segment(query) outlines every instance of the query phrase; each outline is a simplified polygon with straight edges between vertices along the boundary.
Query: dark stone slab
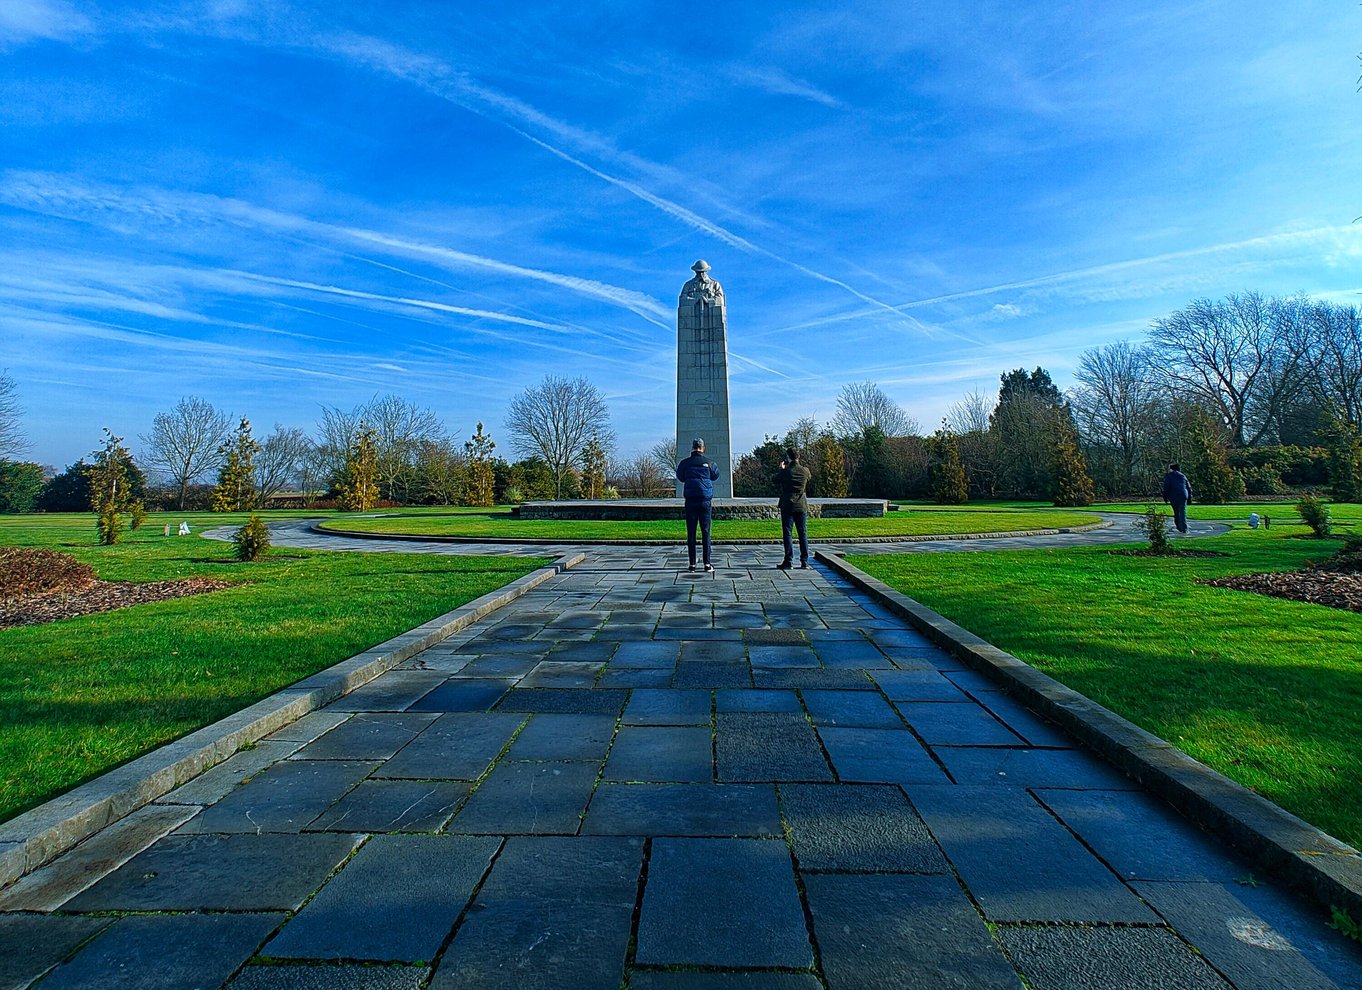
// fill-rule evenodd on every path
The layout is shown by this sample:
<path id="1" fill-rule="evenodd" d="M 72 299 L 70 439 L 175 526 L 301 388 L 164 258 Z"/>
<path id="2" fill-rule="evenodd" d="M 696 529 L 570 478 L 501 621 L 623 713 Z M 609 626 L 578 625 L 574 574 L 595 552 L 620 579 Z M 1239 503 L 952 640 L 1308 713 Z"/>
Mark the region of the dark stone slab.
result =
<path id="1" fill-rule="evenodd" d="M 619 645 L 618 639 L 604 639 L 585 642 L 562 642 L 555 645 L 545 659 L 551 662 L 560 662 L 583 663 L 593 665 L 598 669 L 609 660 Z"/>
<path id="2" fill-rule="evenodd" d="M 659 836 L 780 836 L 782 832 L 774 789 L 769 785 L 686 783 L 664 784 L 623 784 L 603 782 L 594 793 L 583 827 L 583 834 Z"/>
<path id="3" fill-rule="evenodd" d="M 935 670 L 877 670 L 872 676 L 888 698 L 896 702 L 968 702 L 972 700 L 942 674 Z"/>
<path id="4" fill-rule="evenodd" d="M 779 781 L 829 781 L 833 778 L 813 730 L 802 714 L 733 712 L 717 714 L 716 721 L 717 774 L 720 781 L 774 782 Z"/>
<path id="5" fill-rule="evenodd" d="M 533 689 L 518 689 L 508 692 L 497 706 L 497 711 L 518 712 L 545 712 L 618 715 L 627 700 L 628 691 L 613 689 L 576 690 L 572 689 L 537 688 Z"/>
<path id="6" fill-rule="evenodd" d="M 452 833 L 507 835 L 514 834 L 576 834 L 600 766 L 593 762 L 551 763 L 525 763 L 502 761 L 482 783 L 446 829 Z"/>
<path id="7" fill-rule="evenodd" d="M 259 914 L 194 915 L 126 917 L 119 920 L 72 959 L 52 972 L 41 984 L 45 988 L 92 990 L 179 990 L 187 987 L 218 987 L 247 959 L 284 918 L 283 914 Z"/>
<path id="8" fill-rule="evenodd" d="M 801 872 L 814 871 L 945 873 L 948 867 L 925 825 L 898 787 L 874 785 L 784 785 L 780 787 L 782 812 L 790 828 L 795 855 Z"/>
<path id="9" fill-rule="evenodd" d="M 688 641 L 681 644 L 680 662 L 707 662 L 728 663 L 743 662 L 746 658 L 745 647 L 741 641 L 733 640 L 729 641 Z"/>
<path id="10" fill-rule="evenodd" d="M 483 655 L 463 668 L 456 676 L 460 678 L 499 679 L 507 679 L 514 680 L 527 674 L 542 660 L 539 654 L 529 656 L 521 655 Z"/>
<path id="11" fill-rule="evenodd" d="M 112 919 L 28 914 L 0 915 L 0 990 L 23 990 L 50 968 L 57 965 L 75 949 L 111 923 Z"/>
<path id="12" fill-rule="evenodd" d="M 606 669 L 597 682 L 597 688 L 637 688 L 641 687 L 658 688 L 670 686 L 673 678 L 674 668 L 612 668 Z"/>
<path id="13" fill-rule="evenodd" d="M 919 702 L 898 704 L 897 708 L 907 722 L 928 745 L 981 746 L 1022 747 L 1025 742 L 985 709 L 975 703 Z"/>
<path id="14" fill-rule="evenodd" d="M 902 729 L 903 723 L 895 709 L 878 694 L 873 692 L 808 689 L 801 692 L 804 702 L 815 725 Z"/>
<path id="15" fill-rule="evenodd" d="M 501 843 L 499 839 L 442 835 L 385 835 L 373 837 L 267 946 L 264 955 L 277 958 L 395 961 L 426 961 L 434 958 Z"/>
<path id="16" fill-rule="evenodd" d="M 978 692 L 978 700 L 1005 724 L 1031 745 L 1052 748 L 1074 748 L 1074 740 L 1052 723 L 1045 720 L 1011 697 L 1001 692 Z"/>
<path id="17" fill-rule="evenodd" d="M 947 678 L 954 684 L 963 690 L 976 695 L 981 692 L 996 690 L 999 682 L 983 674 L 971 669 L 946 671 Z"/>
<path id="18" fill-rule="evenodd" d="M 714 972 L 684 971 L 665 971 L 636 969 L 631 972 L 629 990 L 822 990 L 823 985 L 810 973 L 799 973 L 772 971 Z"/>
<path id="19" fill-rule="evenodd" d="M 1000 922 L 1064 922 L 1151 923 L 1157 920 L 1126 886 L 1023 790 L 986 786 L 910 786 L 906 792 L 989 921 Z"/>
<path id="20" fill-rule="evenodd" d="M 654 640 L 702 641 L 741 641 L 742 631 L 738 630 L 708 627 L 699 627 L 692 625 L 671 625 L 665 617 L 653 633 Z"/>
<path id="21" fill-rule="evenodd" d="M 617 990 L 622 982 L 644 845 L 640 839 L 590 836 L 578 838 L 511 837 L 434 973 L 430 990 L 523 990 L 542 987 L 581 990 Z"/>
<path id="22" fill-rule="evenodd" d="M 713 779 L 712 735 L 708 727 L 649 727 L 626 726 L 619 729 L 604 770 L 605 779 L 627 781 L 671 782 L 708 781 Z"/>
<path id="23" fill-rule="evenodd" d="M 891 875 L 857 876 L 813 875 L 804 878 L 824 975 L 831 990 L 898 990 L 904 986 L 929 990 L 990 990 L 1018 990 L 1017 976 L 954 877 Z"/>
<path id="24" fill-rule="evenodd" d="M 819 668 L 821 664 L 812 647 L 806 644 L 800 645 L 749 645 L 748 650 L 752 667 L 773 668 Z"/>
<path id="25" fill-rule="evenodd" d="M 818 731 L 839 778 L 844 781 L 899 784 L 916 783 L 944 783 L 949 779 L 907 728 L 884 729 L 821 727 Z"/>
<path id="26" fill-rule="evenodd" d="M 593 686 L 603 666 L 603 662 L 558 661 L 550 659 L 540 663 L 516 685 L 521 688 L 589 688 Z"/>
<path id="27" fill-rule="evenodd" d="M 253 777 L 180 827 L 179 833 L 231 833 L 298 832 L 309 824 L 379 766 L 378 761 L 300 761 L 288 760 L 277 763 Z"/>
<path id="28" fill-rule="evenodd" d="M 1142 792 L 1104 791 L 1041 790 L 1035 795 L 1120 875 L 1129 880 L 1209 880 L 1229 882 L 1245 875 L 1246 868 L 1225 851 L 1222 843 L 1176 813 L 1169 805 Z"/>
<path id="29" fill-rule="evenodd" d="M 748 630 L 763 629 L 766 625 L 766 619 L 764 611 L 758 607 L 746 608 L 736 607 L 730 604 L 726 604 L 716 608 L 714 616 L 715 627 Z"/>
<path id="30" fill-rule="evenodd" d="M 954 747 L 936 746 L 932 749 L 958 783 L 965 784 L 995 784 L 1032 788 L 1073 788 L 1110 790 L 1135 789 L 1139 786 L 1096 757 L 1082 750 L 1062 750 Z"/>
<path id="31" fill-rule="evenodd" d="M 517 737 L 507 755 L 508 759 L 522 761 L 603 760 L 615 732 L 615 719 L 607 715 L 585 715 L 549 713 L 534 715 Z"/>
<path id="32" fill-rule="evenodd" d="M 261 743 L 274 743 L 287 742 L 306 743 L 314 740 L 349 717 L 349 713 L 336 711 L 328 707 L 307 714 L 264 738 Z"/>
<path id="33" fill-rule="evenodd" d="M 623 714 L 622 723 L 629 725 L 709 725 L 711 712 L 711 693 L 701 689 L 690 690 L 641 689 L 633 691 Z"/>
<path id="34" fill-rule="evenodd" d="M 408 710 L 431 712 L 485 712 L 491 710 L 496 704 L 517 682 L 514 678 L 495 678 L 483 679 L 467 677 L 450 679 L 412 704 Z"/>
<path id="35" fill-rule="evenodd" d="M 783 690 L 735 689 L 726 689 L 715 692 L 717 712 L 770 712 L 803 713 L 798 696 L 794 691 Z"/>
<path id="36" fill-rule="evenodd" d="M 418 990 L 427 972 L 426 966 L 377 966 L 356 965 L 253 965 L 245 967 L 240 974 L 227 985 L 226 990 Z"/>
<path id="37" fill-rule="evenodd" d="M 374 833 L 395 832 L 436 832 L 452 817 L 459 802 L 468 792 L 470 786 L 466 782 L 383 779 L 364 781 L 307 827 L 309 831 L 318 830 Z"/>
<path id="38" fill-rule="evenodd" d="M 934 648 L 934 644 L 923 634 L 914 630 L 897 628 L 893 629 L 878 629 L 871 635 L 871 639 L 879 646 L 888 647 Z"/>
<path id="39" fill-rule="evenodd" d="M 865 640 L 858 641 L 832 641 L 815 643 L 814 649 L 822 663 L 829 668 L 883 669 L 893 668 L 890 660 L 872 643 Z"/>
<path id="40" fill-rule="evenodd" d="M 639 640 L 622 642 L 610 661 L 610 668 L 628 667 L 641 668 L 670 668 L 675 665 L 679 658 L 681 644 L 676 641 Z"/>
<path id="41" fill-rule="evenodd" d="M 374 777 L 460 780 L 474 780 L 481 776 L 524 722 L 523 716 L 503 713 L 448 713 L 440 716 L 432 725 L 374 773 Z"/>
<path id="42" fill-rule="evenodd" d="M 389 670 L 329 705 L 330 710 L 336 712 L 379 711 L 402 711 L 447 680 L 447 675 L 440 672 L 415 670 Z"/>
<path id="43" fill-rule="evenodd" d="M 807 640 L 799 629 L 780 628 L 772 629 L 751 629 L 744 632 L 744 640 L 751 646 L 762 645 L 806 645 Z"/>
<path id="44" fill-rule="evenodd" d="M 806 968 L 812 964 L 812 952 L 788 850 L 783 840 L 662 838 L 654 840 L 639 921 L 636 957 L 639 964 Z"/>
<path id="45" fill-rule="evenodd" d="M 1138 893 L 1239 990 L 1275 990 L 1286 987 L 1296 990 L 1337 990 L 1337 985 L 1314 966 L 1280 933 L 1249 909 L 1219 884 L 1195 882 L 1151 882 L 1134 884 Z"/>
<path id="46" fill-rule="evenodd" d="M 288 834 L 267 832 L 260 834 L 200 835 L 171 835 L 159 841 L 65 905 L 63 909 L 78 912 L 101 911 L 254 911 L 295 910 L 351 852 L 359 838 L 353 834 L 331 833 Z"/>
<path id="47" fill-rule="evenodd" d="M 752 678 L 754 686 L 759 689 L 802 689 L 875 690 L 876 686 L 861 669 L 803 669 L 799 668 L 783 669 L 762 668 L 753 670 Z"/>
<path id="48" fill-rule="evenodd" d="M 305 760 L 385 760 L 392 756 L 431 723 L 437 717 L 432 714 L 384 713 L 358 713 L 299 751 L 295 758 Z"/>
<path id="49" fill-rule="evenodd" d="M 1309 961 L 1337 983 L 1342 990 L 1362 990 L 1362 944 L 1340 938 L 1337 932 L 1323 926 L 1324 916 L 1317 903 L 1303 899 L 1295 892 L 1277 882 L 1268 882 L 1256 878 L 1249 882 L 1239 882 L 1227 886 L 1236 898 L 1290 941 Z"/>
<path id="50" fill-rule="evenodd" d="M 821 643 L 837 641 L 850 641 L 855 642 L 863 640 L 864 636 L 857 630 L 846 628 L 811 628 L 803 630 L 803 634 L 811 643 Z"/>
<path id="51" fill-rule="evenodd" d="M 724 688 L 743 688 L 752 686 L 752 676 L 747 663 L 731 663 L 709 662 L 707 663 L 683 663 L 677 666 L 671 685 L 680 689 L 701 689 L 708 690 Z"/>
<path id="52" fill-rule="evenodd" d="M 1095 990 L 1231 990 L 1230 985 L 1169 930 L 1160 928 L 1058 927 L 1000 928 L 998 935 L 1020 971 L 1025 975 L 1032 990 L 1072 990 L 1079 987 Z"/>

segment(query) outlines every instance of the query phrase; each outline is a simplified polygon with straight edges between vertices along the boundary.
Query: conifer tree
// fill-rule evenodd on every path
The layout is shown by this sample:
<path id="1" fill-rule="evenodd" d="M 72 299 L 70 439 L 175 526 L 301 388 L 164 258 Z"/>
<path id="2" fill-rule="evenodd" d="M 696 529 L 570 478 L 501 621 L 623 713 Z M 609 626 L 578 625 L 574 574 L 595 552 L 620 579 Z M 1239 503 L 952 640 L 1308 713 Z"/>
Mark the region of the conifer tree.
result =
<path id="1" fill-rule="evenodd" d="M 261 446 L 253 437 L 249 419 L 242 417 L 233 439 L 218 449 L 222 462 L 217 485 L 212 491 L 210 510 L 217 512 L 245 511 L 254 507 L 257 493 L 255 473 L 255 458 L 261 451 Z"/>
<path id="2" fill-rule="evenodd" d="M 1089 506 L 1094 502 L 1095 486 L 1088 472 L 1086 461 L 1078 446 L 1076 434 L 1070 430 L 1062 430 L 1055 443 L 1054 474 L 1055 480 L 1054 505 L 1061 507 Z"/>
<path id="3" fill-rule="evenodd" d="M 467 503 L 471 506 L 490 506 L 494 504 L 495 472 L 493 454 L 496 445 L 489 435 L 483 432 L 485 426 L 479 421 L 475 435 L 465 444 L 468 466 Z"/>
<path id="4" fill-rule="evenodd" d="M 96 526 L 101 545 L 113 545 L 120 540 L 127 516 L 140 517 L 143 513 L 140 502 L 133 497 L 129 474 L 131 455 L 122 443 L 123 438 L 113 435 L 109 428 L 104 428 L 105 439 L 102 448 L 92 454 L 93 462 L 87 470 L 91 509 L 98 514 Z"/>
<path id="5" fill-rule="evenodd" d="M 1323 434 L 1328 453 L 1328 471 L 1332 498 L 1339 502 L 1362 502 L 1362 432 L 1335 408 L 1330 410 L 1330 421 Z"/>
<path id="6" fill-rule="evenodd" d="M 932 438 L 931 445 L 934 458 L 931 474 L 933 500 L 940 504 L 963 504 L 968 501 L 968 486 L 956 436 L 943 421 L 942 426 Z"/>
<path id="7" fill-rule="evenodd" d="M 845 453 L 841 445 L 830 431 L 825 431 L 818 436 L 813 443 L 808 465 L 814 474 L 813 485 L 819 496 L 830 498 L 846 498 L 849 492 Z"/>
<path id="8" fill-rule="evenodd" d="M 605 447 L 595 435 L 584 443 L 582 454 L 583 464 L 581 480 L 581 493 L 584 498 L 599 499 L 603 497 L 606 483 L 607 467 L 607 456 Z"/>
<path id="9" fill-rule="evenodd" d="M 373 507 L 378 499 L 376 433 L 361 422 L 348 449 L 338 493 L 339 508 L 346 511 L 365 511 Z"/>

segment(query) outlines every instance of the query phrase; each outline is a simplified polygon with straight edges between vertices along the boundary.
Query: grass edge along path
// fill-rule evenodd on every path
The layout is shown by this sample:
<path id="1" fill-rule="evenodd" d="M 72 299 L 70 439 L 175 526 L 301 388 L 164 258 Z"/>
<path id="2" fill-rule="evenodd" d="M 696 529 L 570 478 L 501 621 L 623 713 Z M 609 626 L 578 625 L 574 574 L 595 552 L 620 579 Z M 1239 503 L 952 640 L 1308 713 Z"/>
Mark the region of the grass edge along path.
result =
<path id="1" fill-rule="evenodd" d="M 545 558 L 450 556 L 280 551 L 253 565 L 233 562 L 231 544 L 195 538 L 166 539 L 146 531 L 115 547 L 92 547 L 89 532 L 72 524 L 50 526 L 44 540 L 31 530 L 20 535 L 0 517 L 0 543 L 43 544 L 68 552 L 93 565 L 102 579 L 162 580 L 199 574 L 241 582 L 222 591 L 33 626 L 0 629 L 0 709 L 7 714 L 0 726 L 0 821 L 4 821 L 152 749 L 238 711 L 284 687 L 488 593 L 550 562 Z"/>
<path id="2" fill-rule="evenodd" d="M 622 540 L 685 542 L 685 525 L 683 520 L 519 520 L 512 517 L 508 508 L 475 513 L 464 511 L 442 515 L 429 513 L 370 516 L 338 516 L 325 520 L 319 528 L 327 531 L 505 540 L 532 539 L 571 543 L 577 540 Z M 1099 524 L 1101 517 L 1086 511 L 1043 509 L 954 510 L 946 507 L 895 511 L 876 518 L 851 518 L 811 519 L 808 526 L 811 541 L 902 536 L 952 536 L 1049 530 Z M 712 535 L 715 540 L 780 540 L 780 520 L 714 520 Z"/>
<path id="3" fill-rule="evenodd" d="M 1201 585 L 1196 579 L 1295 568 L 1333 552 L 1340 541 L 1302 539 L 1303 526 L 1264 532 L 1238 528 L 1225 536 L 1182 542 L 1178 546 L 1215 549 L 1231 556 L 1207 558 L 1124 557 L 1102 547 L 961 554 L 847 555 L 848 562 L 1179 748 L 1187 754 L 1353 846 L 1362 846 L 1362 755 L 1355 743 L 1362 735 L 1362 614 Z"/>

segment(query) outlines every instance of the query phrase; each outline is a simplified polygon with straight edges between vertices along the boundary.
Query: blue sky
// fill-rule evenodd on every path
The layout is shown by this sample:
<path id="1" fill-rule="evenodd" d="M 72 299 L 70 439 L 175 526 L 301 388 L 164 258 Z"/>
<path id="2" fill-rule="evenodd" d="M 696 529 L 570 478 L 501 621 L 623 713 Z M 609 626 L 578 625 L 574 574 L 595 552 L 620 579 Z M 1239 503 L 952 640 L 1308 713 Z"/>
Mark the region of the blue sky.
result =
<path id="1" fill-rule="evenodd" d="M 1083 349 L 1128 337 L 1195 297 L 1252 289 L 1357 302 L 1362 286 L 1359 63 L 1362 5 L 1334 0 L 1160 0 L 1066 3 L 919 2 L 676 4 L 638 2 L 554 4 L 166 3 L 5 0 L 0 5 L 0 365 L 17 381 L 34 458 L 61 467 L 94 448 L 105 425 L 133 440 L 181 396 L 198 395 L 266 432 L 275 422 L 311 429 L 324 405 L 350 406 L 388 392 L 434 409 L 463 440 L 482 419 L 497 439 L 508 398 L 550 374 L 588 377 L 607 395 L 622 453 L 646 448 L 674 429 L 676 297 L 696 258 L 707 258 L 727 297 L 734 449 L 742 452 L 804 415 L 830 420 L 843 384 L 873 380 L 930 429 L 969 390 L 996 391 L 999 373 L 1042 365 L 1065 387 Z"/>

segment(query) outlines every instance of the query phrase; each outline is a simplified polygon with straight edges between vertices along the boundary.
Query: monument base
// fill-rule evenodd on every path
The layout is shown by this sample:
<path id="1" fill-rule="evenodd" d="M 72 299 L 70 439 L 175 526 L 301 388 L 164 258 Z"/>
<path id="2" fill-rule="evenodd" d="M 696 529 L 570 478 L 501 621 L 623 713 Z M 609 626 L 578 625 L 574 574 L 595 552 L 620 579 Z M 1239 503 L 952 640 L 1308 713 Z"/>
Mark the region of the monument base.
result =
<path id="1" fill-rule="evenodd" d="M 512 515 L 527 520 L 681 520 L 685 519 L 683 498 L 643 499 L 540 501 L 526 502 L 512 509 Z M 872 518 L 885 516 L 888 506 L 887 500 L 840 498 L 808 498 L 810 518 Z M 780 513 L 775 498 L 714 498 L 712 502 L 712 518 L 717 519 L 779 519 Z"/>

